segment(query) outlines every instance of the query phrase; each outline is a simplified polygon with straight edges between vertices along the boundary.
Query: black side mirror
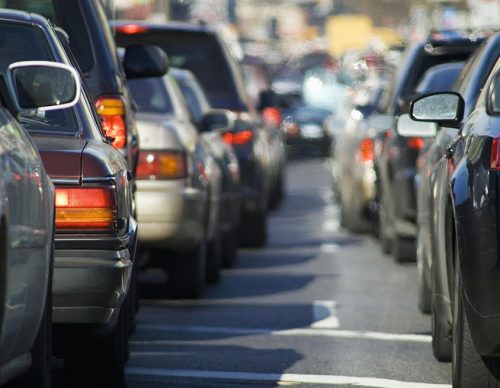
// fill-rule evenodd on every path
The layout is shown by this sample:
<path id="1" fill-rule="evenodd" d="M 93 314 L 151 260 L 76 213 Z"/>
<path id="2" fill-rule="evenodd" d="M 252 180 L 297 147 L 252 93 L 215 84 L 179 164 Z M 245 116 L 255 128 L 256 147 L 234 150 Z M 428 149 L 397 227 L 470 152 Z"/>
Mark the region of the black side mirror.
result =
<path id="1" fill-rule="evenodd" d="M 159 47 L 152 45 L 144 45 L 140 44 L 128 46 L 125 51 L 123 65 L 127 79 L 157 77 L 165 75 L 168 71 L 169 67 L 168 58 L 165 52 Z"/>
<path id="2" fill-rule="evenodd" d="M 236 114 L 230 111 L 221 109 L 215 109 L 207 112 L 202 118 L 200 124 L 200 132 L 204 132 L 217 131 L 221 133 L 227 132 L 233 129 L 236 119 Z"/>
<path id="3" fill-rule="evenodd" d="M 412 102 L 410 112 L 410 118 L 416 121 L 433 122 L 451 125 L 458 124 L 462 121 L 464 113 L 464 101 L 460 94 L 453 92 L 441 92 L 424 95 Z"/>
<path id="4" fill-rule="evenodd" d="M 270 108 L 277 107 L 278 105 L 278 98 L 275 92 L 271 90 L 265 90 L 260 92 L 259 96 L 259 100 L 257 108 L 260 112 L 266 108 Z"/>

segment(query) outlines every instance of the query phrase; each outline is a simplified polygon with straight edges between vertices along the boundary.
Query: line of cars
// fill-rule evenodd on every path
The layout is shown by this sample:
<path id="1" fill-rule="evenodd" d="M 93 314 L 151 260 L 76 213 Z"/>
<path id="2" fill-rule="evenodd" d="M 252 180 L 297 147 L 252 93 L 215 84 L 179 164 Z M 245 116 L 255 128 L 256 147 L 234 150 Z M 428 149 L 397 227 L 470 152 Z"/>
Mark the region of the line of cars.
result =
<path id="1" fill-rule="evenodd" d="M 392 251 L 397 261 L 416 260 L 419 274 L 419 307 L 422 312 L 431 314 L 433 354 L 440 361 L 452 361 L 453 387 L 500 387 L 500 334 L 498 321 L 500 314 L 498 277 L 499 239 L 499 201 L 498 190 L 500 158 L 500 34 L 491 32 L 481 38 L 474 34 L 467 39 L 452 37 L 446 38 L 446 47 L 454 47 L 442 65 L 430 67 L 421 79 L 423 83 L 428 83 L 431 89 L 406 90 L 400 101 L 405 105 L 404 110 L 400 109 L 391 117 L 368 119 L 368 126 L 376 133 L 372 138 L 383 150 L 374 149 L 374 162 L 377 179 L 393 182 L 392 186 L 380 184 L 379 192 L 380 240 L 385 251 Z M 439 50 L 435 42 L 426 42 L 418 49 L 433 53 Z M 409 143 L 420 139 L 419 152 L 409 152 Z M 418 62 L 404 62 L 412 75 Z M 447 77 L 454 82 L 441 83 Z M 398 100 L 393 98 L 388 100 L 397 105 Z M 429 83 L 434 74 L 439 78 Z M 379 132 L 373 129 L 378 124 Z M 385 152 L 386 160 L 381 160 Z"/>
<path id="2" fill-rule="evenodd" d="M 137 274 L 141 268 L 164 268 L 168 277 L 166 285 L 171 296 L 183 298 L 200 297 L 205 283 L 218 281 L 222 268 L 234 264 L 238 245 L 263 246 L 266 241 L 266 221 L 268 209 L 279 202 L 284 193 L 284 153 L 280 129 L 266 125 L 259 111 L 248 103 L 236 60 L 227 52 L 223 42 L 208 26 L 182 26 L 191 35 L 186 45 L 181 29 L 173 28 L 172 41 L 180 38 L 189 53 L 208 48 L 212 54 L 191 66 L 180 63 L 175 48 L 163 47 L 138 34 L 119 33 L 138 24 L 116 23 L 119 51 L 101 2 L 96 0 L 63 0 L 25 1 L 8 0 L 0 2 L 0 29 L 0 160 L 2 164 L 0 214 L 0 385 L 51 387 L 51 357 L 64 358 L 64 386 L 125 386 L 124 365 L 128 357 L 128 336 L 133 332 L 138 305 Z M 273 107 L 269 91 L 264 92 L 259 110 Z M 205 71 L 212 58 L 216 65 L 211 74 L 197 74 L 198 67 Z M 157 26 L 141 25 L 142 33 Z M 127 37 L 142 38 L 138 41 L 122 42 Z M 220 73 L 221 66 L 232 71 Z"/>

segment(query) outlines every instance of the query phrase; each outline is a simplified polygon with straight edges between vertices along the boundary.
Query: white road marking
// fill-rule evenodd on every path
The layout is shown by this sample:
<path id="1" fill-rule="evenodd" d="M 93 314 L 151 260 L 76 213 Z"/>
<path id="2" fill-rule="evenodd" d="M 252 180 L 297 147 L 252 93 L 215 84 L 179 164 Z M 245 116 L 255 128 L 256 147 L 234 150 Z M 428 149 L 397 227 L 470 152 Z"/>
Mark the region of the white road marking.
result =
<path id="1" fill-rule="evenodd" d="M 313 301 L 313 310 L 314 322 L 311 326 L 312 328 L 331 329 L 336 329 L 340 327 L 338 319 L 336 315 L 336 301 Z"/>
<path id="2" fill-rule="evenodd" d="M 320 248 L 322 252 L 329 253 L 334 253 L 338 251 L 340 247 L 339 246 L 339 245 L 331 243 L 324 243 L 326 244 L 322 244 Z"/>
<path id="3" fill-rule="evenodd" d="M 247 382 L 271 382 L 279 384 L 282 383 L 303 383 L 333 385 L 346 385 L 362 387 L 389 388 L 450 388 L 452 385 L 442 384 L 434 384 L 410 382 L 377 378 L 327 375 L 284 374 L 241 372 L 215 371 L 189 370 L 177 370 L 154 368 L 128 367 L 125 374 L 139 376 L 149 376 L 171 378 L 190 378 L 220 380 Z"/>
<path id="4" fill-rule="evenodd" d="M 409 334 L 398 334 L 368 331 L 343 330 L 327 329 L 303 328 L 284 330 L 234 328 L 226 327 L 198 326 L 175 325 L 161 324 L 139 324 L 138 328 L 142 330 L 171 332 L 188 333 L 216 334 L 227 335 L 258 335 L 287 336 L 311 336 L 335 338 L 387 341 L 392 342 L 431 343 L 432 339 L 431 335 Z M 170 341 L 130 341 L 131 344 L 154 345 L 162 345 L 170 343 Z"/>
<path id="5" fill-rule="evenodd" d="M 339 227 L 339 223 L 338 220 L 336 220 L 330 219 L 332 220 L 327 220 L 323 225 L 323 230 L 327 232 L 333 232 L 338 231 Z"/>

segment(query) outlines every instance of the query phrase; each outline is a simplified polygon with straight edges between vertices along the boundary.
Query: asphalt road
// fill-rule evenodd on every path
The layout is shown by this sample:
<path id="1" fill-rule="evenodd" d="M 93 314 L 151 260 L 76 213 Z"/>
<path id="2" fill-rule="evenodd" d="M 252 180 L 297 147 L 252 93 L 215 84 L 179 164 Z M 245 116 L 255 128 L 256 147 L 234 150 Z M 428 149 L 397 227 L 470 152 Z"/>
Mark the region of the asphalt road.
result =
<path id="1" fill-rule="evenodd" d="M 235 268 L 225 271 L 220 284 L 208 286 L 203 299 L 194 301 L 173 301 L 164 296 L 162 290 L 163 275 L 156 272 L 143 273 L 141 277 L 142 306 L 138 316 L 138 327 L 130 342 L 131 356 L 127 366 L 128 388 L 179 387 L 313 386 L 420 387 L 424 388 L 451 386 L 451 365 L 434 361 L 430 343 L 430 319 L 418 312 L 416 269 L 414 264 L 398 265 L 389 257 L 383 255 L 376 241 L 371 237 L 349 234 L 338 227 L 338 211 L 332 202 L 328 164 L 323 160 L 311 159 L 290 162 L 287 171 L 287 196 L 282 206 L 271 214 L 269 221 L 269 242 L 265 250 L 241 250 Z"/>

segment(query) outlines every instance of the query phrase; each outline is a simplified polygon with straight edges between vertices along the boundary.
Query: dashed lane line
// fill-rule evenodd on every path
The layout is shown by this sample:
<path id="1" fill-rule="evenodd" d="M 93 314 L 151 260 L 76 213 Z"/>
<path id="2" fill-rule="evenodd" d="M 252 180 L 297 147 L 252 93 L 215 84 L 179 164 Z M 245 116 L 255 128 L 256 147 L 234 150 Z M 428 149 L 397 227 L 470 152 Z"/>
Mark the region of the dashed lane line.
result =
<path id="1" fill-rule="evenodd" d="M 229 335 L 239 335 L 243 336 L 256 335 L 289 336 L 303 336 L 324 337 L 346 339 L 373 340 L 395 342 L 425 343 L 426 344 L 431 343 L 432 339 L 431 335 L 411 334 L 399 334 L 369 331 L 343 330 L 331 329 L 301 328 L 282 330 L 262 329 L 240 328 L 205 326 L 171 325 L 167 324 L 139 324 L 137 329 L 149 331 L 156 331 L 186 333 L 212 334 Z M 160 345 L 168 343 L 170 341 L 130 341 L 131 344 L 143 344 Z"/>
<path id="2" fill-rule="evenodd" d="M 379 378 L 324 375 L 288 374 L 256 373 L 246 372 L 211 371 L 195 370 L 179 370 L 155 368 L 127 367 L 126 372 L 128 376 L 148 377 L 181 378 L 230 381 L 234 382 L 271 383 L 280 384 L 295 383 L 337 385 L 344 385 L 359 387 L 392 388 L 450 388 L 452 385 L 409 382 Z"/>

